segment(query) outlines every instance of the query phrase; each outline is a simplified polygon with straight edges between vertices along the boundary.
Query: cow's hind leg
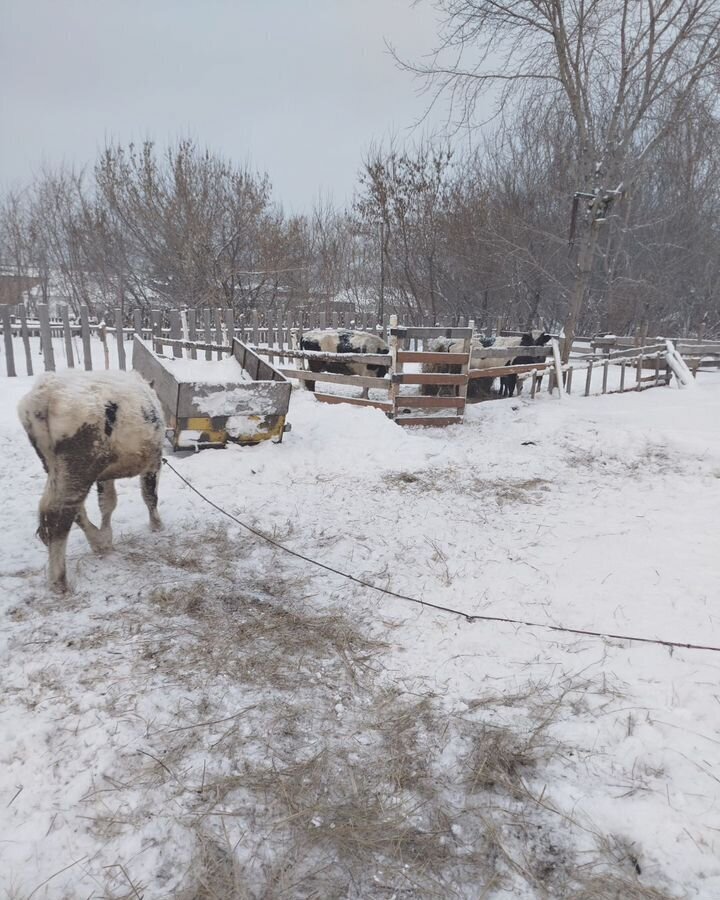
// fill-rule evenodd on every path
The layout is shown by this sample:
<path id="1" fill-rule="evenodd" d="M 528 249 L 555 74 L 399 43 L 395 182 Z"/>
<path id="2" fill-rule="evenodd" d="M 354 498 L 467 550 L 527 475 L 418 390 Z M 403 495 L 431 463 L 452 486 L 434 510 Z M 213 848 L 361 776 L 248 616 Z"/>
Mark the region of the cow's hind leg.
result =
<path id="1" fill-rule="evenodd" d="M 157 511 L 158 499 L 157 489 L 159 477 L 159 470 L 145 473 L 141 476 L 141 489 L 143 498 L 147 506 L 150 517 L 150 527 L 153 532 L 162 529 L 162 523 Z"/>
<path id="2" fill-rule="evenodd" d="M 104 544 L 102 532 L 90 520 L 87 514 L 84 503 L 82 503 L 76 515 L 75 521 L 83 531 L 92 549 L 95 553 L 102 554 L 107 549 Z"/>
<path id="3" fill-rule="evenodd" d="M 112 535 L 111 520 L 112 514 L 117 505 L 117 494 L 114 480 L 107 480 L 97 483 L 98 501 L 102 517 L 100 529 L 100 533 L 102 541 L 103 551 L 109 551 L 112 547 Z"/>
<path id="4" fill-rule="evenodd" d="M 62 477 L 51 476 L 48 480 L 39 508 L 39 524 L 38 535 L 48 548 L 49 556 L 49 581 L 52 589 L 59 592 L 67 591 L 66 562 L 66 546 L 70 530 L 83 504 L 84 500 L 91 485 L 83 486 L 74 484 L 71 492 L 66 493 Z"/>

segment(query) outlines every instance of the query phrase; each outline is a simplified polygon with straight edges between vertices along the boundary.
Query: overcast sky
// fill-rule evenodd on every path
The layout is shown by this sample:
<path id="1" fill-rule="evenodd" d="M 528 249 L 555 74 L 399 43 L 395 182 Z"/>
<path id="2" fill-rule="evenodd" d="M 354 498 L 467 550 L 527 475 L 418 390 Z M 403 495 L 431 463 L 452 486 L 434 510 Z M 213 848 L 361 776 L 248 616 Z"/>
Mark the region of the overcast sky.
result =
<path id="1" fill-rule="evenodd" d="M 185 135 L 238 161 L 269 172 L 277 197 L 290 211 L 308 209 L 320 191 L 331 193 L 337 204 L 349 200 L 363 154 L 371 142 L 395 133 L 403 140 L 428 104 L 411 75 L 398 69 L 384 46 L 385 38 L 408 57 L 418 58 L 430 50 L 436 35 L 435 13 L 427 3 L 413 7 L 410 0 L 0 0 L 0 187 L 24 183 L 44 163 L 89 163 L 107 140 L 139 141 L 149 137 L 161 144 Z M 439 110 L 429 127 L 442 121 Z"/>

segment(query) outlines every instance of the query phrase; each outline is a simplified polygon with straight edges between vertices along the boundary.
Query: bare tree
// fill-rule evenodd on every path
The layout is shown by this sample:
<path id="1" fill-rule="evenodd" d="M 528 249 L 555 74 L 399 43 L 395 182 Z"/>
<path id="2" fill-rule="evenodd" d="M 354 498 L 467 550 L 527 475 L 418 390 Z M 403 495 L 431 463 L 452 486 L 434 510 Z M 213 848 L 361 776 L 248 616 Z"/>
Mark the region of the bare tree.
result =
<path id="1" fill-rule="evenodd" d="M 572 190 L 583 187 L 595 196 L 588 205 L 586 227 L 580 239 L 574 292 L 566 323 L 566 355 L 572 342 L 594 261 L 595 239 L 607 188 L 632 188 L 645 170 L 652 150 L 683 120 L 691 103 L 705 99 L 714 86 L 720 55 L 720 10 L 714 0 L 524 0 L 437 0 L 436 5 L 445 15 L 439 42 L 430 65 L 403 64 L 422 77 L 436 98 L 448 93 L 457 122 L 471 125 L 476 119 L 478 100 L 495 88 L 500 112 L 516 100 L 530 101 L 538 110 L 554 104 L 567 110 L 574 129 L 575 153 L 566 184 Z"/>

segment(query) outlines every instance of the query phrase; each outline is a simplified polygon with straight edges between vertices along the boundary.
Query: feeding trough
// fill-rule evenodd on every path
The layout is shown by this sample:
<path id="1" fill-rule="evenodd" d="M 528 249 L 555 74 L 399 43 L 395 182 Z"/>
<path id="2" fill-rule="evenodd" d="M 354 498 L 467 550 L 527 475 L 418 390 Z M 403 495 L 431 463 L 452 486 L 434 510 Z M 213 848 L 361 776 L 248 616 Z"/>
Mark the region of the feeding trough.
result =
<path id="1" fill-rule="evenodd" d="M 151 344 L 135 335 L 133 346 L 133 367 L 152 385 L 162 405 L 174 449 L 199 449 L 205 447 L 222 447 L 229 441 L 241 444 L 254 444 L 269 439 L 281 440 L 284 431 L 289 430 L 286 420 L 292 386 L 284 376 L 241 341 L 234 339 L 231 347 L 163 340 L 155 352 Z M 213 360 L 193 358 L 201 351 L 223 357 Z"/>

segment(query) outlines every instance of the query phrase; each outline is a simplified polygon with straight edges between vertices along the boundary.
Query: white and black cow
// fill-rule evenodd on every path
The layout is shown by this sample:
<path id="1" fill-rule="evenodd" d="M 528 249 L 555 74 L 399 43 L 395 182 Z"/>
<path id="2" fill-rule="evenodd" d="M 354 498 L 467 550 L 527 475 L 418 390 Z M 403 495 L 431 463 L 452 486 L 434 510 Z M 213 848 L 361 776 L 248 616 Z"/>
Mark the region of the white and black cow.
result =
<path id="1" fill-rule="evenodd" d="M 39 507 L 39 536 L 49 550 L 49 582 L 56 591 L 67 589 L 65 553 L 69 532 L 74 521 L 82 528 L 93 550 L 100 554 L 112 547 L 111 515 L 117 503 L 114 479 L 141 476 L 142 496 L 149 510 L 151 530 L 162 528 L 157 509 L 157 490 L 164 434 L 163 414 L 157 397 L 148 384 L 135 372 L 73 372 L 60 375 L 45 373 L 19 402 L 18 413 L 22 424 L 48 475 L 46 486 Z M 94 482 L 97 486 L 102 522 L 99 529 L 90 522 L 83 504 Z"/>
<path id="2" fill-rule="evenodd" d="M 389 348 L 386 342 L 378 336 L 367 332 L 348 330 L 327 329 L 323 330 L 314 330 L 303 333 L 300 346 L 302 350 L 331 353 L 364 354 L 384 355 L 389 353 Z M 387 365 L 349 361 L 313 359 L 306 359 L 306 368 L 313 372 L 325 372 L 337 374 L 368 376 L 382 378 L 386 375 L 389 369 Z M 315 381 L 306 381 L 305 385 L 310 392 L 315 390 Z M 364 387 L 362 393 L 363 398 L 368 396 L 368 388 Z"/>

